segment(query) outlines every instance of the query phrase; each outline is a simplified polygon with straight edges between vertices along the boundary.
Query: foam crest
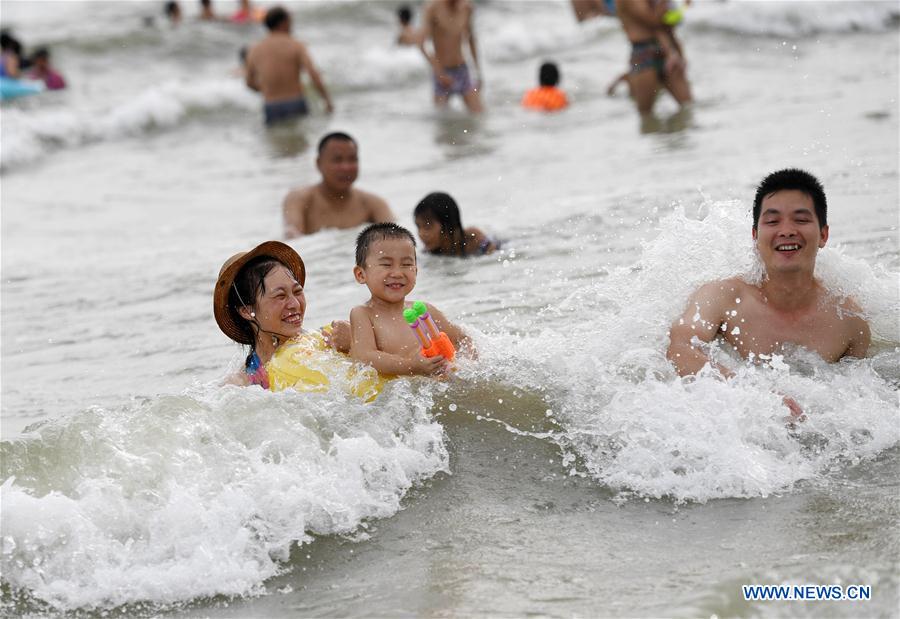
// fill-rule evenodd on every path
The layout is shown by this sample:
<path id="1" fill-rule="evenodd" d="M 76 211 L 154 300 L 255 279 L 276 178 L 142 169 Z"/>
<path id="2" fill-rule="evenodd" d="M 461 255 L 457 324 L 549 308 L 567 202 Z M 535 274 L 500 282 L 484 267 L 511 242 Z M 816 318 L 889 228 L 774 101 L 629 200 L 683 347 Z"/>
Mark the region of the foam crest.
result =
<path id="1" fill-rule="evenodd" d="M 791 350 L 762 366 L 746 366 L 729 351 L 714 346 L 713 352 L 738 369 L 738 376 L 726 383 L 710 373 L 683 380 L 677 377 L 665 357 L 670 323 L 678 316 L 691 292 L 707 281 L 738 275 L 752 282 L 761 276 L 761 268 L 749 234 L 749 214 L 736 202 L 702 204 L 691 217 L 681 208 L 660 222 L 660 234 L 645 246 L 637 264 L 612 271 L 609 277 L 576 289 L 559 303 L 543 309 L 532 335 L 503 343 L 512 354 L 506 362 L 498 355 L 498 375 L 523 387 L 547 389 L 549 406 L 564 429 L 558 440 L 573 474 L 588 474 L 621 495 L 701 501 L 718 498 L 763 496 L 789 490 L 799 481 L 819 478 L 835 467 L 871 459 L 900 442 L 900 418 L 896 405 L 898 347 L 896 277 L 831 249 L 821 250 L 818 274 L 829 289 L 856 297 L 881 341 L 871 358 L 830 364 L 801 349 Z M 797 400 L 810 419 L 792 429 L 786 423 L 788 412 L 781 399 L 786 394 Z"/>
<path id="2" fill-rule="evenodd" d="M 294 545 L 310 541 L 313 535 L 351 534 L 368 519 L 393 516 L 409 487 L 448 468 L 442 428 L 426 416 L 431 398 L 413 392 L 409 382 L 395 381 L 372 407 L 338 394 L 271 393 L 256 389 L 212 388 L 116 410 L 93 409 L 37 427 L 17 441 L 2 443 L 5 482 L 2 488 L 3 543 L 2 562 L 4 579 L 16 597 L 56 609 L 111 608 L 148 601 L 165 606 L 213 595 L 245 595 L 263 592 L 263 581 L 281 571 Z"/>
<path id="3" fill-rule="evenodd" d="M 70 148 L 101 141 L 111 141 L 151 131 L 176 127 L 191 113 L 215 111 L 227 106 L 243 110 L 258 109 L 259 101 L 238 79 L 191 82 L 173 81 L 146 89 L 133 98 L 109 107 L 30 109 L 11 108 L 4 110 L 3 142 L 0 148 L 0 168 L 4 169 L 33 161 L 64 146 Z"/>
<path id="4" fill-rule="evenodd" d="M 773 2 L 752 3 L 744 2 L 693 3 L 685 12 L 685 27 L 728 31 L 744 35 L 775 36 L 794 38 L 811 36 L 822 33 L 885 32 L 895 28 L 900 17 L 900 10 L 894 2 L 845 2 L 819 3 Z"/>

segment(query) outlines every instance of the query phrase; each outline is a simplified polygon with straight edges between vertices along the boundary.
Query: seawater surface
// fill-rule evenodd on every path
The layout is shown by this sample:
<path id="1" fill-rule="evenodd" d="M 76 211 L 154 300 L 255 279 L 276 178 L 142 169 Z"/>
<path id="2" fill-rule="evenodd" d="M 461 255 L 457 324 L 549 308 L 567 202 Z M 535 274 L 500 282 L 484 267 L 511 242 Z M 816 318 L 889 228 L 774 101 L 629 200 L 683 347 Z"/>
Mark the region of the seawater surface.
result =
<path id="1" fill-rule="evenodd" d="M 30 45 L 47 44 L 71 88 L 2 106 L 2 308 L 2 612 L 7 615 L 88 614 L 191 616 L 614 616 L 895 616 L 900 602 L 900 503 L 898 156 L 898 5 L 894 2 L 810 3 L 694 2 L 681 29 L 697 103 L 686 114 L 662 97 L 655 122 L 640 123 L 629 99 L 605 96 L 606 85 L 625 68 L 629 48 L 614 19 L 576 25 L 567 2 L 478 2 L 476 25 L 484 67 L 486 114 L 478 119 L 431 110 L 428 71 L 418 51 L 393 48 L 394 6 L 378 2 L 290 3 L 296 35 L 306 41 L 333 92 L 338 111 L 275 130 L 263 130 L 259 100 L 232 74 L 239 49 L 264 35 L 260 28 L 195 22 L 191 5 L 180 28 L 168 28 L 156 3 L 110 2 L 25 3 L 2 0 L 3 23 Z M 459 201 L 465 221 L 505 240 L 501 253 L 460 262 L 421 255 L 416 297 L 431 301 L 474 334 L 479 361 L 463 361 L 453 381 L 395 380 L 372 406 L 340 393 L 274 393 L 218 386 L 243 357 L 212 321 L 211 290 L 224 258 L 281 234 L 280 203 L 288 188 L 315 181 L 315 143 L 328 130 L 348 131 L 360 142 L 361 187 L 385 197 L 406 226 L 417 201 L 430 191 L 448 191 Z M 874 341 L 868 359 L 829 365 L 798 349 L 762 367 L 742 367 L 726 349 L 713 351 L 739 370 L 727 384 L 708 374 L 683 382 L 666 362 L 667 328 L 694 287 L 718 277 L 759 275 L 748 215 L 755 185 L 767 172 L 792 165 L 811 170 L 827 187 L 831 235 L 816 272 L 831 291 L 856 297 L 870 320 Z M 309 328 L 342 317 L 367 297 L 351 276 L 355 231 L 326 231 L 291 243 L 306 260 Z M 741 584 L 870 584 L 869 602 L 745 603 Z M 531 115 L 517 106 L 544 59 L 558 61 L 573 107 L 554 116 Z M 808 422 L 788 428 L 779 393 L 790 394 L 808 411 Z"/>

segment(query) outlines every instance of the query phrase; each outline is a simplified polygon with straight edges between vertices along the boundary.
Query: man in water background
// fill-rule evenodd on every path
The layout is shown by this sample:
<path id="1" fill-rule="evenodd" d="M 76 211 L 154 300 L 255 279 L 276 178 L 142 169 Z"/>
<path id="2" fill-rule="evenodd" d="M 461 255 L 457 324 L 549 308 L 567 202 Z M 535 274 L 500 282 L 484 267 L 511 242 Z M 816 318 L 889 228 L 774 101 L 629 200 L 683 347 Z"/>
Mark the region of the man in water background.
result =
<path id="1" fill-rule="evenodd" d="M 261 92 L 264 98 L 265 121 L 267 125 L 283 120 L 305 115 L 308 111 L 304 87 L 301 80 L 301 72 L 306 71 L 325 103 L 326 109 L 330 114 L 333 110 L 332 100 L 304 45 L 291 36 L 291 17 L 283 7 L 274 7 L 266 13 L 265 24 L 270 33 L 266 38 L 251 48 L 247 56 L 246 69 L 246 83 L 249 88 Z"/>
<path id="2" fill-rule="evenodd" d="M 631 64 L 629 83 L 632 95 L 640 113 L 645 116 L 650 114 L 658 92 L 663 88 L 667 89 L 682 107 L 693 100 L 686 74 L 686 64 L 680 46 L 675 38 L 671 28 L 663 23 L 663 17 L 669 9 L 667 0 L 629 0 L 616 3 L 617 13 L 625 33 L 632 45 Z"/>
<path id="3" fill-rule="evenodd" d="M 351 228 L 366 223 L 394 222 L 395 218 L 386 202 L 373 194 L 352 187 L 359 174 L 358 147 L 352 137 L 342 132 L 334 132 L 326 135 L 319 141 L 316 165 L 323 179 L 317 184 L 292 190 L 286 197 L 283 204 L 283 211 L 286 237 L 290 238 L 305 234 L 312 234 L 323 228 Z"/>
<path id="4" fill-rule="evenodd" d="M 681 376 L 695 374 L 712 361 L 701 344 L 710 342 L 719 335 L 745 359 L 764 359 L 781 352 L 790 343 L 817 353 L 827 362 L 835 362 L 844 357 L 865 357 L 870 341 L 870 329 L 854 300 L 825 289 L 814 275 L 817 252 L 828 241 L 827 207 L 824 189 L 816 178 L 803 170 L 787 169 L 769 174 L 758 187 L 754 202 L 752 235 L 766 272 L 761 284 L 750 284 L 737 277 L 705 284 L 692 295 L 683 314 L 671 327 L 667 356 Z M 718 364 L 712 364 L 726 377 L 734 373 Z"/>
<path id="5" fill-rule="evenodd" d="M 424 8 L 420 48 L 433 69 L 435 106 L 442 107 L 446 106 L 451 95 L 458 94 L 462 96 L 468 111 L 477 113 L 483 110 L 479 92 L 482 85 L 481 72 L 478 59 L 476 42 L 472 26 L 473 6 L 466 0 L 433 0 Z M 478 78 L 473 82 L 463 54 L 463 40 L 468 40 L 472 59 Z M 433 45 L 434 55 L 430 55 L 426 49 L 425 44 L 430 39 Z"/>

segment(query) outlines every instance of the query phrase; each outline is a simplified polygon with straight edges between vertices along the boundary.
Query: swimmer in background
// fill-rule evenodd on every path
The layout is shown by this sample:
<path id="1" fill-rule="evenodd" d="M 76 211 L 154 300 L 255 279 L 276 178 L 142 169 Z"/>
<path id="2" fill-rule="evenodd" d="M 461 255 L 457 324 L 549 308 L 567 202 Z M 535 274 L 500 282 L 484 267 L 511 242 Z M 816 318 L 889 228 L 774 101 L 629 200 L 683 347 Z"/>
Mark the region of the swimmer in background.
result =
<path id="1" fill-rule="evenodd" d="M 265 17 L 267 13 L 261 8 L 254 7 L 249 0 L 240 0 L 240 5 L 238 10 L 230 16 L 229 20 L 234 23 L 244 24 L 249 23 L 258 23 L 264 21 Z"/>
<path id="2" fill-rule="evenodd" d="M 353 270 L 357 282 L 366 285 L 370 293 L 370 299 L 364 304 L 353 308 L 350 313 L 351 339 L 350 356 L 371 366 L 383 375 L 426 375 L 445 374 L 451 370 L 448 362 L 443 356 L 425 357 L 421 352 L 420 343 L 404 319 L 403 311 L 413 305 L 405 300 L 415 287 L 417 275 L 415 240 L 409 231 L 393 223 L 373 224 L 361 232 L 357 239 L 356 252 L 356 265 Z M 439 330 L 445 333 L 457 349 L 474 353 L 470 340 L 461 329 L 449 321 L 437 308 L 428 304 L 428 310 Z"/>
<path id="3" fill-rule="evenodd" d="M 173 27 L 177 27 L 180 23 L 182 18 L 182 12 L 179 3 L 174 0 L 170 0 L 164 4 L 164 13 Z"/>
<path id="4" fill-rule="evenodd" d="M 414 209 L 414 218 L 419 236 L 427 252 L 438 255 L 463 257 L 473 255 L 485 255 L 499 249 L 499 242 L 489 237 L 477 227 L 463 228 L 459 209 L 454 199 L 446 193 L 436 192 L 427 194 Z"/>
<path id="5" fill-rule="evenodd" d="M 28 75 L 29 79 L 42 80 L 48 90 L 57 90 L 66 88 L 66 84 L 64 79 L 50 64 L 50 56 L 49 51 L 45 48 L 39 48 L 32 56 L 32 60 L 31 64 L 32 68 Z"/>
<path id="6" fill-rule="evenodd" d="M 212 7 L 212 0 L 200 0 L 201 9 L 199 19 L 205 21 L 220 21 L 225 18 L 216 15 Z"/>
<path id="7" fill-rule="evenodd" d="M 568 106 L 568 100 L 566 94 L 558 87 L 560 76 L 557 64 L 550 62 L 546 62 L 541 65 L 539 72 L 539 87 L 528 91 L 524 96 L 521 103 L 526 108 L 549 112 L 558 111 Z"/>
<path id="8" fill-rule="evenodd" d="M 854 299 L 827 291 L 814 275 L 817 253 L 828 241 L 827 204 L 823 187 L 815 177 L 803 170 L 785 169 L 770 174 L 760 183 L 754 199 L 752 237 L 765 270 L 761 284 L 751 284 L 737 277 L 705 284 L 692 295 L 683 314 L 671 325 L 667 355 L 680 376 L 695 374 L 709 363 L 728 379 L 734 373 L 722 365 L 713 363 L 701 344 L 721 336 L 745 359 L 756 360 L 782 353 L 787 344 L 798 345 L 816 353 L 826 361 L 832 363 L 846 357 L 862 358 L 866 355 L 870 341 L 870 329 Z M 785 403 L 795 417 L 803 415 L 800 406 L 792 399 L 785 396 Z"/>
<path id="9" fill-rule="evenodd" d="M 358 148 L 354 139 L 346 133 L 332 131 L 319 141 L 316 165 L 322 180 L 317 184 L 295 189 L 289 192 L 283 203 L 285 234 L 287 238 L 314 233 L 324 228 L 351 228 L 367 223 L 394 222 L 394 216 L 386 202 L 379 196 L 352 187 L 359 174 Z"/>
<path id="10" fill-rule="evenodd" d="M 686 75 L 686 63 L 681 46 L 674 34 L 672 27 L 663 23 L 664 15 L 671 9 L 667 0 L 634 0 L 617 4 L 617 13 L 624 31 L 632 46 L 628 84 L 638 109 L 642 116 L 649 116 L 658 93 L 664 87 L 682 107 L 692 102 L 691 90 Z M 615 87 L 618 81 L 610 87 Z"/>
<path id="11" fill-rule="evenodd" d="M 616 13 L 615 9 L 616 5 L 615 0 L 571 0 L 573 11 L 578 22 L 581 22 L 594 17 L 601 16 L 614 17 Z"/>
<path id="12" fill-rule="evenodd" d="M 408 6 L 403 6 L 398 9 L 397 14 L 400 27 L 400 31 L 397 38 L 397 44 L 400 46 L 419 46 L 422 41 L 422 34 L 411 24 L 412 16 L 412 9 Z"/>
<path id="13" fill-rule="evenodd" d="M 20 42 L 6 30 L 0 33 L 0 57 L 0 76 L 12 78 L 19 78 L 21 74 L 22 64 L 22 47 Z"/>
<path id="14" fill-rule="evenodd" d="M 246 70 L 246 83 L 248 87 L 262 93 L 265 102 L 264 109 L 266 125 L 306 115 L 308 108 L 301 76 L 304 71 L 308 73 L 313 84 L 324 100 L 327 112 L 331 113 L 333 109 L 331 98 L 304 44 L 291 36 L 291 18 L 283 7 L 274 7 L 266 13 L 265 24 L 269 31 L 269 35 L 251 48 L 247 55 Z"/>
<path id="15" fill-rule="evenodd" d="M 437 107 L 446 107 L 450 96 L 454 94 L 461 95 L 469 112 L 480 113 L 483 109 L 479 93 L 483 85 L 483 79 L 478 58 L 476 42 L 472 24 L 472 18 L 474 9 L 468 0 L 432 0 L 424 9 L 422 31 L 419 47 L 433 71 L 434 101 Z M 468 41 L 472 59 L 478 78 L 473 82 L 463 54 L 463 40 Z M 434 55 L 429 54 L 426 48 L 426 41 L 432 41 Z"/>

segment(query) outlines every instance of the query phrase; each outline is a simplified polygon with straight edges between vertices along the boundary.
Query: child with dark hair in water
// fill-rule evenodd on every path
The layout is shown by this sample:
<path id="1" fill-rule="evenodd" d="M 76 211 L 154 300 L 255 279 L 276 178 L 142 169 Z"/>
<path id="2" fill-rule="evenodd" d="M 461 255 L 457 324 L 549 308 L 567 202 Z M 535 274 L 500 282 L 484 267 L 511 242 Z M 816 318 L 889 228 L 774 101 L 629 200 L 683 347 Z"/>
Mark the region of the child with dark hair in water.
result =
<path id="1" fill-rule="evenodd" d="M 539 69 L 539 87 L 529 90 L 523 97 L 522 104 L 525 108 L 548 112 L 558 111 L 568 106 L 568 99 L 565 93 L 558 87 L 560 80 L 560 74 L 558 66 L 551 62 L 544 62 Z"/>
<path id="2" fill-rule="evenodd" d="M 64 89 L 66 85 L 64 78 L 54 69 L 50 63 L 50 56 L 49 51 L 45 48 L 40 48 L 34 52 L 32 59 L 32 69 L 29 74 L 29 78 L 31 79 L 44 81 L 45 85 L 48 90 L 55 90 Z"/>
<path id="3" fill-rule="evenodd" d="M 489 237 L 481 230 L 473 227 L 463 228 L 458 205 L 450 195 L 442 192 L 433 192 L 424 197 L 415 208 L 414 217 L 419 237 L 427 251 L 434 254 L 464 257 L 464 256 L 489 254 L 499 248 L 499 242 Z"/>
<path id="4" fill-rule="evenodd" d="M 356 249 L 356 264 L 353 270 L 356 281 L 367 286 L 371 296 L 367 302 L 352 309 L 350 314 L 351 336 L 350 354 L 355 359 L 371 366 L 384 375 L 424 375 L 441 374 L 450 371 L 449 360 L 440 355 L 427 357 L 422 354 L 420 343 L 404 318 L 404 311 L 413 305 L 407 298 L 416 285 L 417 271 L 415 240 L 408 230 L 393 223 L 378 223 L 369 226 L 358 235 Z M 426 304 L 427 310 L 437 327 L 446 334 L 455 347 L 465 346 L 470 355 L 474 352 L 469 339 L 462 330 L 451 322 L 434 305 Z"/>
<path id="5" fill-rule="evenodd" d="M 409 6 L 405 5 L 398 9 L 397 13 L 400 29 L 397 39 L 397 44 L 401 46 L 414 46 L 419 45 L 421 38 L 421 33 L 412 24 L 412 10 Z"/>

